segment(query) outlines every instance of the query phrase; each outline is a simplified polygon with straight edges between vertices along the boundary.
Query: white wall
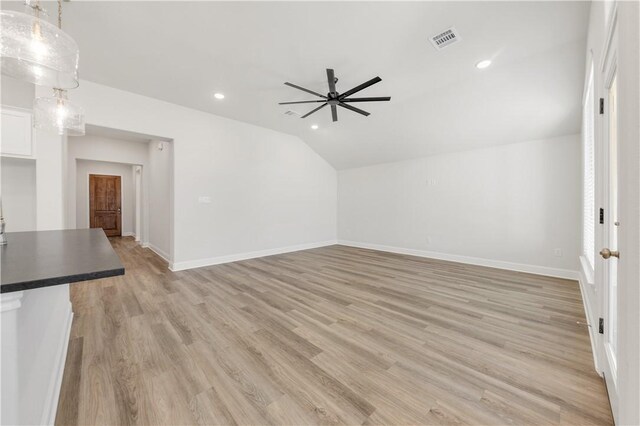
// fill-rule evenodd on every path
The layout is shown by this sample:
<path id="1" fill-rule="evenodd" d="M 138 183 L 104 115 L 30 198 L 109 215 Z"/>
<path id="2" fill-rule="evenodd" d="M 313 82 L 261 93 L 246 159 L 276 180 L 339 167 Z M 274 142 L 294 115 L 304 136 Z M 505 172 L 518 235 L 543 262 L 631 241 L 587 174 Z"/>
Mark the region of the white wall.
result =
<path id="1" fill-rule="evenodd" d="M 6 222 L 6 232 L 32 231 L 36 229 L 36 166 L 35 161 L 30 160 L 2 157 L 0 165 L 1 173 L 1 192 L 4 218 Z"/>
<path id="2" fill-rule="evenodd" d="M 553 139 L 511 144 L 489 148 L 434 156 L 343 171 L 339 172 L 339 206 L 338 239 L 342 241 L 364 245 L 408 250 L 424 255 L 561 276 L 575 276 L 580 237 L 580 147 L 578 134 Z M 552 251 L 561 248 L 562 256 L 557 258 Z"/>
<path id="3" fill-rule="evenodd" d="M 37 230 L 51 230 L 64 229 L 68 224 L 65 215 L 65 208 L 67 200 L 74 197 L 67 197 L 74 192 L 67 192 L 67 178 L 65 153 L 68 138 L 46 130 L 33 129 L 33 135 L 35 139 L 36 163 Z M 35 97 L 48 97 L 52 96 L 51 88 L 36 85 L 35 92 Z"/>
<path id="4" fill-rule="evenodd" d="M 127 185 L 128 196 L 127 201 L 132 200 L 133 205 L 123 205 L 123 232 L 135 232 L 135 198 L 132 165 L 141 165 L 143 170 L 142 189 L 142 223 L 146 225 L 142 226 L 140 239 L 143 243 L 147 242 L 149 237 L 148 226 L 148 201 L 146 197 L 148 190 L 147 184 L 148 152 L 147 143 L 128 141 L 92 135 L 69 138 L 67 163 L 68 171 L 68 192 L 75 195 L 68 199 L 66 213 L 72 228 L 83 228 L 88 227 L 88 208 L 79 197 L 87 191 L 86 172 L 87 168 L 83 165 L 82 170 L 85 175 L 81 176 L 80 168 L 84 160 L 94 161 L 94 167 L 111 168 L 119 166 L 118 170 L 123 173 L 127 167 L 127 179 L 123 178 L 123 185 Z M 99 166 L 97 162 L 104 163 Z"/>
<path id="5" fill-rule="evenodd" d="M 618 42 L 619 112 L 619 147 L 621 180 L 620 185 L 620 222 L 629 224 L 619 238 L 621 257 L 618 270 L 619 278 L 618 293 L 619 307 L 619 385 L 620 399 L 618 408 L 619 416 L 619 424 L 640 424 L 640 349 L 640 183 L 640 78 L 640 4 L 636 2 L 618 2 L 619 36 Z"/>
<path id="6" fill-rule="evenodd" d="M 173 227 L 174 231 L 173 257 L 178 268 L 216 262 L 257 252 L 274 251 L 323 244 L 336 239 L 336 171 L 299 138 L 86 81 L 82 81 L 79 89 L 72 91 L 69 96 L 85 108 L 87 122 L 94 125 L 173 139 L 174 203 Z M 200 196 L 211 197 L 211 203 L 198 203 Z"/>
<path id="7" fill-rule="evenodd" d="M 65 225 L 63 211 L 64 201 L 66 197 L 64 177 L 64 162 L 63 153 L 66 148 L 66 137 L 34 129 L 33 136 L 36 145 L 35 158 L 35 183 L 36 205 L 33 213 L 36 218 L 36 230 L 62 229 Z M 51 89 L 22 82 L 2 75 L 1 81 L 1 100 L 3 105 L 27 109 L 31 109 L 35 96 L 52 96 Z M 9 175 L 5 175 L 9 181 L 13 180 Z M 13 191 L 6 187 L 3 190 Z M 7 229 L 11 229 L 9 224 Z"/>
<path id="8" fill-rule="evenodd" d="M 166 259 L 170 259 L 171 235 L 170 231 L 171 227 L 171 197 L 172 175 L 172 164 L 171 164 L 173 144 L 171 143 L 159 141 L 153 141 L 148 144 L 149 171 L 148 169 L 149 187 L 149 246 L 160 255 Z"/>
<path id="9" fill-rule="evenodd" d="M 76 164 L 76 228 L 89 228 L 90 223 L 89 216 L 89 187 L 88 183 L 90 174 L 99 174 L 106 175 L 121 176 L 121 212 L 122 226 L 121 230 L 123 235 L 133 235 L 135 227 L 135 197 L 133 175 L 133 166 L 119 163 L 115 163 L 94 161 L 78 160 Z"/>
<path id="10" fill-rule="evenodd" d="M 35 95 L 35 86 L 32 84 L 18 80 L 2 75 L 0 82 L 1 103 L 4 105 L 28 109 L 32 108 Z"/>
<path id="11" fill-rule="evenodd" d="M 1 182 L 0 194 L 2 198 L 3 207 L 6 224 L 6 232 L 34 231 L 37 225 L 36 212 L 36 162 L 32 160 L 27 160 L 2 157 L 0 162 Z M 27 109 L 31 109 L 35 94 L 34 84 L 25 83 L 2 75 L 0 79 L 1 88 L 0 92 L 2 105 Z"/>

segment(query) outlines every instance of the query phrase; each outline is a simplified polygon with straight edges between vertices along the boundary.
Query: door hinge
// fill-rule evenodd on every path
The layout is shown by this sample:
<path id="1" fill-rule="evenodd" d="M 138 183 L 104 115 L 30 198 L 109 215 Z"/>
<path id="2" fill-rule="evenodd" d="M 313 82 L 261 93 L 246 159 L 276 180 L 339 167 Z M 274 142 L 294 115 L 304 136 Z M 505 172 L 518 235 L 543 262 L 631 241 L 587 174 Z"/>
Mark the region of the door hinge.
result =
<path id="1" fill-rule="evenodd" d="M 599 334 L 604 334 L 604 320 L 603 318 L 599 318 Z"/>
<path id="2" fill-rule="evenodd" d="M 604 114 L 604 98 L 600 98 L 599 101 L 599 114 Z"/>
<path id="3" fill-rule="evenodd" d="M 601 208 L 599 210 L 599 224 L 604 224 L 604 210 L 605 209 Z"/>

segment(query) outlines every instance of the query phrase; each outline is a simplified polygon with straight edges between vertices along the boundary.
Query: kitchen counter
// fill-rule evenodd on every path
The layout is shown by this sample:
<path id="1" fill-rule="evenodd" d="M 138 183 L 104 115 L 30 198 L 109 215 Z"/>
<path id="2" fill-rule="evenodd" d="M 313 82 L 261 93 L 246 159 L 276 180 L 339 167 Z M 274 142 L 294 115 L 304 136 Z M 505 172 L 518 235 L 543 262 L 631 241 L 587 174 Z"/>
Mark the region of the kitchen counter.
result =
<path id="1" fill-rule="evenodd" d="M 0 281 L 1 293 L 6 293 L 115 276 L 124 274 L 124 268 L 102 229 L 80 229 L 74 230 L 39 231 L 7 233 L 8 244 L 0 247 Z"/>
<path id="2" fill-rule="evenodd" d="M 115 277 L 111 285 L 120 285 L 124 280 L 116 276 L 125 274 L 123 266 L 102 229 L 83 229 L 79 230 L 67 230 L 7 233 L 8 244 L 0 247 L 0 299 L 1 353 L 0 424 L 24 425 L 45 424 L 54 424 L 73 318 L 69 283 L 111 277 Z"/>

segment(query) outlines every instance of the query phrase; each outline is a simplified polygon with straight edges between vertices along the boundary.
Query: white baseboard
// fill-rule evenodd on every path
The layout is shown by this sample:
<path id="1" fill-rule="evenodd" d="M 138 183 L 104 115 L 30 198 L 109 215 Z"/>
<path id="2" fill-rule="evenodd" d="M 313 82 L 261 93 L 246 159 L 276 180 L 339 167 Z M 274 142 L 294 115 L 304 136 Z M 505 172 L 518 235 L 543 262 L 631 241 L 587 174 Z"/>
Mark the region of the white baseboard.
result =
<path id="1" fill-rule="evenodd" d="M 122 231 L 121 236 L 126 237 L 134 237 L 136 236 L 134 232 L 123 232 Z"/>
<path id="2" fill-rule="evenodd" d="M 147 248 L 149 249 L 159 256 L 164 260 L 169 263 L 171 263 L 169 254 L 165 252 L 156 246 L 151 243 L 143 243 L 142 246 L 143 248 Z"/>
<path id="3" fill-rule="evenodd" d="M 43 410 L 41 424 L 44 425 L 53 425 L 55 421 L 66 361 L 66 360 L 72 323 L 74 315 L 71 302 L 68 302 L 68 311 L 63 332 L 63 338 L 59 341 L 59 346 L 56 352 L 56 358 L 55 365 L 56 367 L 52 373 Z"/>
<path id="4" fill-rule="evenodd" d="M 233 262 L 274 255 L 304 250 L 328 246 L 337 244 L 337 240 L 330 240 L 321 242 L 296 245 L 270 249 L 242 253 L 196 260 L 170 263 L 170 270 L 175 271 L 179 271 L 189 269 Z"/>
<path id="5" fill-rule="evenodd" d="M 338 244 L 347 246 L 395 253 L 435 259 L 475 265 L 540 275 L 574 280 L 578 280 L 578 272 L 571 270 L 532 265 L 480 258 L 451 254 L 404 248 L 375 244 L 357 242 L 345 240 L 338 240 Z"/>

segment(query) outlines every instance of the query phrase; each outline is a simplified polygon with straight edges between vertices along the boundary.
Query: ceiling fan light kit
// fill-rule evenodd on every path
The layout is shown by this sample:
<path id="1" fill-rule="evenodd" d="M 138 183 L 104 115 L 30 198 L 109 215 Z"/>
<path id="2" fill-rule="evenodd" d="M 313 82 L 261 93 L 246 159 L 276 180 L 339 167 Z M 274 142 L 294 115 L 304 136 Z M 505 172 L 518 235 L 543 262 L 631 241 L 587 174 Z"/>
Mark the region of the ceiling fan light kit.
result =
<path id="1" fill-rule="evenodd" d="M 338 80 L 336 77 L 333 69 L 326 69 L 329 91 L 326 96 L 316 92 L 294 84 L 289 82 L 283 83 L 286 85 L 308 93 L 321 98 L 320 100 L 312 100 L 284 102 L 278 103 L 281 105 L 297 104 L 316 103 L 322 103 L 320 105 L 309 112 L 300 117 L 305 118 L 325 107 L 328 105 L 331 107 L 332 122 L 338 121 L 337 106 L 369 117 L 370 113 L 354 106 L 349 103 L 366 102 L 390 101 L 391 97 L 372 97 L 350 98 L 350 96 L 367 88 L 372 85 L 382 81 L 380 77 L 376 77 L 353 88 L 341 94 L 336 89 L 336 84 Z"/>

